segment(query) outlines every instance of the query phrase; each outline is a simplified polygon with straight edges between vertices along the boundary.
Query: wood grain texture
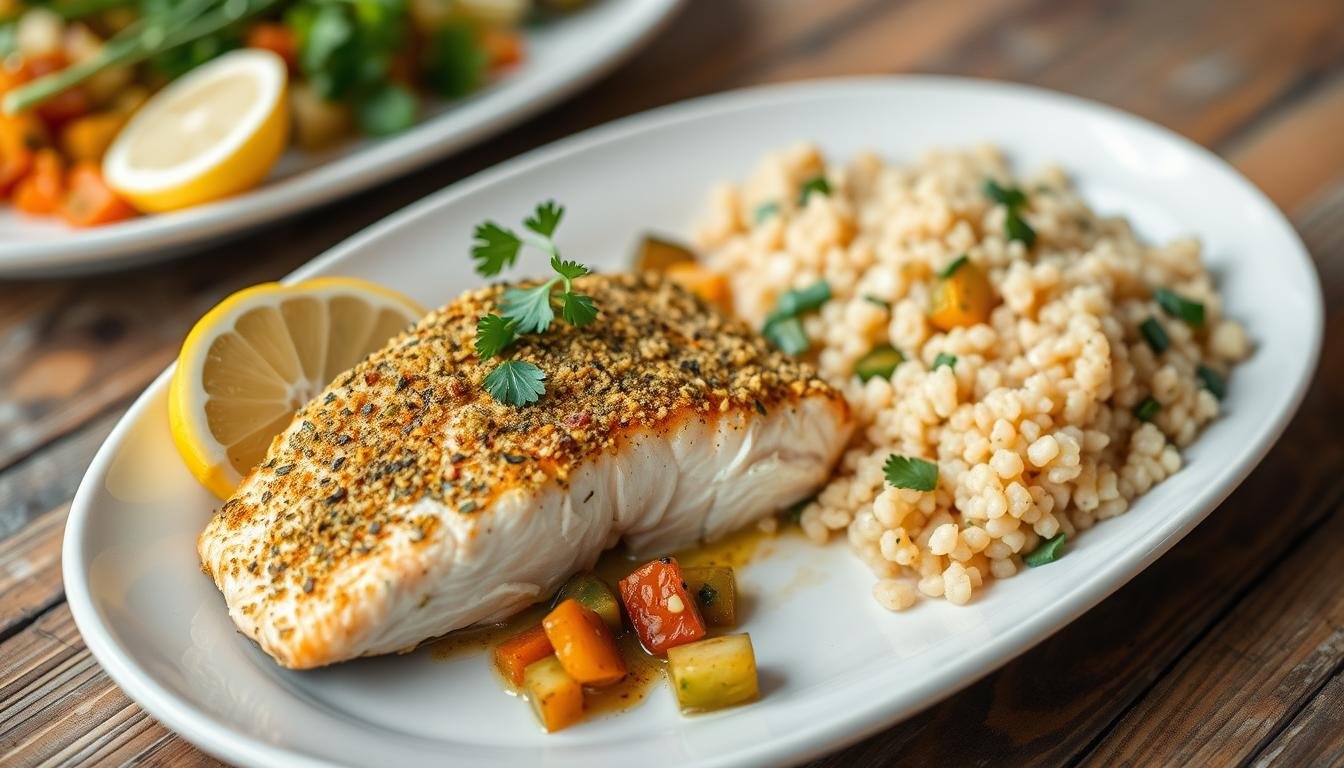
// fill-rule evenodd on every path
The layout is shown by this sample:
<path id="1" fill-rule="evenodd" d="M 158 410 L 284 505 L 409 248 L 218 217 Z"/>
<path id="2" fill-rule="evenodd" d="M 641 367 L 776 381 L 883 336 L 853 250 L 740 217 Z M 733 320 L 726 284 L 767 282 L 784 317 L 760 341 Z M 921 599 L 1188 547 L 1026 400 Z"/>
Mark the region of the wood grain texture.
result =
<path id="1" fill-rule="evenodd" d="M 1344 766 L 1344 670 L 1337 670 L 1334 676 L 1315 696 L 1311 701 L 1277 737 L 1261 751 L 1252 764 L 1256 768 L 1270 768 L 1275 765 L 1296 766 Z"/>
<path id="2" fill-rule="evenodd" d="M 1128 108 L 1218 149 L 1297 218 L 1322 273 L 1329 313 L 1323 369 L 1286 437 L 1238 491 L 1188 538 L 1114 596 L 1000 671 L 888 731 L 819 762 L 823 765 L 957 765 L 1166 764 L 1344 765 L 1344 653 L 1339 649 L 1340 603 L 1315 566 L 1338 572 L 1344 474 L 1344 446 L 1332 430 L 1344 401 L 1344 133 L 1344 5 L 1335 0 L 1123 0 L 1119 3 L 1078 0 L 693 0 L 648 48 L 583 94 L 476 148 L 353 198 L 170 263 L 107 277 L 0 284 L 0 765 L 118 764 L 192 766 L 218 764 L 147 717 L 97 667 L 72 626 L 59 581 L 59 543 L 66 507 L 87 461 L 127 404 L 170 359 L 196 316 L 237 287 L 280 276 L 364 226 L 447 184 L 535 146 L 624 114 L 724 88 L 822 75 L 920 71 L 977 75 L 1045 85 Z"/>
<path id="3" fill-rule="evenodd" d="M 0 640 L 4 640 L 63 599 L 60 570 L 61 543 L 68 506 L 63 506 L 38 517 L 17 534 L 0 542 Z"/>
<path id="4" fill-rule="evenodd" d="M 1118 765 L 1240 763 L 1257 754 L 1344 665 L 1344 594 L 1333 575 L 1344 572 L 1344 514 L 1335 513 L 1327 523 L 1303 535 L 1270 572 L 1258 577 L 1256 588 L 1213 628 L 1136 706 L 1132 707 L 1081 764 L 1089 768 Z"/>

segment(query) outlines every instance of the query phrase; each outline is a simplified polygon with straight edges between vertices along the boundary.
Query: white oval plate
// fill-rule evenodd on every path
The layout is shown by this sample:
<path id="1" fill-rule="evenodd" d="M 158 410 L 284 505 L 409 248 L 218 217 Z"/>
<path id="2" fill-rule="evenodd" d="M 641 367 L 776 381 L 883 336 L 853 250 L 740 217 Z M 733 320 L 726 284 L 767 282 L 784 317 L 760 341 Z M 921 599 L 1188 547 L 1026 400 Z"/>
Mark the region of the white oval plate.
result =
<path id="1" fill-rule="evenodd" d="M 840 541 L 820 549 L 791 537 L 741 574 L 764 689 L 760 703 L 711 715 L 682 718 L 665 686 L 636 710 L 544 736 L 526 704 L 501 692 L 483 654 L 437 662 L 426 653 L 359 661 L 305 674 L 283 671 L 234 631 L 211 580 L 200 572 L 193 542 L 216 504 L 181 467 L 170 441 L 165 407 L 166 371 L 136 403 L 97 455 L 74 500 L 63 549 L 66 589 L 74 616 L 92 652 L 127 693 L 158 719 L 213 754 L 238 763 L 275 766 L 303 764 L 568 766 L 625 765 L 770 765 L 795 762 L 856 740 L 946 696 L 1030 647 L 1118 588 L 1186 534 L 1242 480 L 1279 435 L 1304 392 L 1317 358 L 1322 325 L 1320 290 L 1311 262 L 1291 226 L 1259 191 L 1211 153 L 1143 120 L 1074 98 L 1017 86 L 943 78 L 908 77 L 814 82 L 718 95 L 629 118 L 528 154 L 448 188 L 356 236 L 291 277 L 344 274 L 382 281 L 432 306 L 477 283 L 467 255 L 471 226 L 486 218 L 514 221 L 549 196 L 568 206 L 560 241 L 569 255 L 605 269 L 619 269 L 642 231 L 684 232 L 712 180 L 744 176 L 764 149 L 813 138 L 838 160 L 869 147 L 906 161 L 927 147 L 997 141 L 1023 169 L 1058 161 L 1073 170 L 1085 196 L 1104 212 L 1126 212 L 1149 239 L 1194 234 L 1203 239 L 1232 314 L 1245 321 L 1259 348 L 1231 377 L 1226 413 L 1188 450 L 1186 467 L 1138 501 L 1130 512 L 1086 532 L 1060 561 L 994 584 L 966 608 L 929 600 L 902 614 L 886 613 L 870 598 L 871 576 Z"/>
<path id="2" fill-rule="evenodd" d="M 670 16 L 682 0 L 602 0 L 589 8 L 540 27 L 528 34 L 527 59 L 519 68 L 503 74 L 498 82 L 461 101 L 437 106 L 430 117 L 404 132 L 384 140 L 362 139 L 322 154 L 287 152 L 266 184 L 247 194 L 174 213 L 148 216 L 98 228 L 73 229 L 58 220 L 27 217 L 0 203 L 0 277 L 87 273 L 151 262 L 216 239 L 230 237 L 383 182 L 500 131 L 554 103 L 596 79 L 647 40 Z"/>

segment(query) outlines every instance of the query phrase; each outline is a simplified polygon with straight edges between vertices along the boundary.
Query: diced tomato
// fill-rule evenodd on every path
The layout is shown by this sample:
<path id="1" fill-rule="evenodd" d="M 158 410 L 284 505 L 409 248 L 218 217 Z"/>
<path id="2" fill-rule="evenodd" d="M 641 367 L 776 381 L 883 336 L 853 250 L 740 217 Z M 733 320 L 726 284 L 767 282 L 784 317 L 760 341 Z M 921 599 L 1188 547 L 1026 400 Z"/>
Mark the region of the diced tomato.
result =
<path id="1" fill-rule="evenodd" d="M 0 197 L 7 195 L 18 181 L 30 172 L 36 152 L 49 144 L 46 131 L 40 120 L 34 115 L 28 113 L 10 116 L 0 113 Z"/>
<path id="2" fill-rule="evenodd" d="M 41 149 L 35 154 L 30 172 L 22 178 L 15 187 L 13 197 L 15 207 L 27 214 L 36 215 L 50 215 L 58 209 L 64 195 L 64 175 L 63 162 L 59 153 L 53 149 Z"/>
<path id="3" fill-rule="evenodd" d="M 107 185 L 97 164 L 90 162 L 77 163 L 71 172 L 68 181 L 68 190 L 60 208 L 61 215 L 69 223 L 78 227 L 97 226 L 127 219 L 136 216 L 136 210 L 125 200 Z"/>
<path id="4" fill-rule="evenodd" d="M 542 626 L 536 625 L 506 640 L 496 647 L 494 654 L 496 664 L 501 673 L 515 686 L 522 686 L 526 667 L 553 654 L 553 649 Z"/>
<path id="5" fill-rule="evenodd" d="M 262 22 L 251 26 L 246 33 L 245 42 L 247 47 L 272 51 L 283 59 L 291 73 L 296 72 L 298 68 L 298 42 L 293 29 L 284 24 L 273 22 Z"/>
<path id="6" fill-rule="evenodd" d="M 619 585 L 628 616 L 644 647 L 652 654 L 661 655 L 669 648 L 698 640 L 705 635 L 706 629 L 695 600 L 689 593 L 677 561 L 670 557 L 664 557 L 647 563 L 622 580 Z"/>
<path id="7" fill-rule="evenodd" d="M 91 107 L 91 101 L 85 89 L 76 85 L 35 106 L 34 110 L 47 126 L 53 130 L 76 118 L 88 113 Z M 26 59 L 24 65 L 29 73 L 30 79 L 35 79 L 65 68 L 70 63 L 63 54 L 57 53 Z"/>
<path id="8" fill-rule="evenodd" d="M 495 28 L 487 28 L 481 34 L 479 42 L 486 54 L 488 67 L 492 69 L 511 65 L 520 62 L 524 56 L 524 45 L 522 35 L 515 31 Z"/>

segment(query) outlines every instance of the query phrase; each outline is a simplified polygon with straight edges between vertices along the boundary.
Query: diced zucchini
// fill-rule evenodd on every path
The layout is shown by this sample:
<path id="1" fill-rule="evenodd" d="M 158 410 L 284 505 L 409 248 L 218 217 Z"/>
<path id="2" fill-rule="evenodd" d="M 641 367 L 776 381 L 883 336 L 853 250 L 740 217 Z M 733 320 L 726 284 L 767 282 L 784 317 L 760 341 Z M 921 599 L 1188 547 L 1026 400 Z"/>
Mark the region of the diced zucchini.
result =
<path id="1" fill-rule="evenodd" d="M 890 344 L 883 344 L 872 349 L 856 362 L 854 372 L 864 382 L 875 377 L 888 378 L 905 359 L 902 353 Z"/>
<path id="2" fill-rule="evenodd" d="M 557 731 L 578 722 L 582 718 L 584 704 L 582 686 L 567 674 L 555 656 L 550 656 L 527 666 L 524 672 L 523 688 L 539 719 L 547 731 Z"/>
<path id="3" fill-rule="evenodd" d="M 695 254 L 688 248 L 679 244 L 653 236 L 646 236 L 637 251 L 634 263 L 636 271 L 642 272 L 646 271 L 665 272 L 673 264 L 696 261 Z"/>
<path id="4" fill-rule="evenodd" d="M 683 577 L 687 584 L 687 591 L 696 601 L 702 616 L 708 625 L 718 627 L 732 627 L 737 625 L 736 604 L 736 581 L 732 567 L 689 567 L 683 569 Z"/>
<path id="5" fill-rule="evenodd" d="M 613 592 L 601 578 L 589 571 L 575 575 L 561 587 L 556 599 L 557 604 L 566 599 L 575 599 L 582 605 L 598 614 L 613 632 L 619 634 L 623 628 L 622 616 L 620 605 Z"/>
<path id="6" fill-rule="evenodd" d="M 709 638 L 668 649 L 667 653 L 669 674 L 681 708 L 688 711 L 703 711 L 719 709 L 751 701 L 757 698 L 759 693 L 757 672 L 753 649 L 748 633 Z"/>

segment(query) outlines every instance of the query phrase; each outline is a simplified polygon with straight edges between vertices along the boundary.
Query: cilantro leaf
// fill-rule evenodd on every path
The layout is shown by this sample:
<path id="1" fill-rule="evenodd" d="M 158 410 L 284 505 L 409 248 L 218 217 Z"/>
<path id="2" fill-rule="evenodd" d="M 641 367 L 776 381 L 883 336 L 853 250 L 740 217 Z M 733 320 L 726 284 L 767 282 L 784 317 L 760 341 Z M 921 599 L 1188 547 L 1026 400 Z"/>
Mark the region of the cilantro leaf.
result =
<path id="1" fill-rule="evenodd" d="M 498 275 L 504 268 L 513 266 L 523 242 L 515 233 L 492 222 L 488 221 L 477 226 L 473 235 L 476 241 L 471 250 L 472 257 L 477 261 L 476 271 L 483 276 L 490 277 Z"/>
<path id="2" fill-rule="evenodd" d="M 482 316 L 478 321 L 475 348 L 479 356 L 483 360 L 488 359 L 497 355 L 516 339 L 513 323 L 509 320 L 499 315 L 493 313 Z"/>
<path id="3" fill-rule="evenodd" d="M 552 236 L 564 213 L 564 207 L 556 205 L 554 201 L 547 201 L 538 205 L 533 216 L 524 221 L 524 226 L 528 229 L 547 238 Z"/>
<path id="4" fill-rule="evenodd" d="M 564 292 L 561 296 L 563 302 L 562 315 L 565 320 L 576 327 L 583 327 L 596 319 L 598 312 L 591 298 L 587 296 L 570 292 Z"/>
<path id="5" fill-rule="evenodd" d="M 937 355 L 934 360 L 930 370 L 936 370 L 942 366 L 946 366 L 954 370 L 957 360 L 957 356 L 942 352 Z"/>
<path id="6" fill-rule="evenodd" d="M 516 333 L 538 333 L 546 331 L 554 318 L 554 312 L 551 303 L 551 291 L 556 279 L 530 288 L 508 288 L 503 295 L 502 315 L 514 322 Z"/>
<path id="7" fill-rule="evenodd" d="M 1066 535 L 1062 532 L 1049 539 L 1042 541 L 1034 550 L 1023 557 L 1024 563 L 1030 567 L 1036 567 L 1056 561 L 1063 555 L 1061 551 L 1066 541 Z"/>
<path id="8" fill-rule="evenodd" d="M 551 260 L 551 267 L 563 278 L 567 280 L 571 280 L 581 276 L 589 274 L 590 270 L 585 266 L 573 261 L 566 261 L 562 260 L 557 256 L 553 256 Z"/>
<path id="9" fill-rule="evenodd" d="M 489 394 L 501 403 L 514 406 L 520 406 L 537 401 L 545 391 L 543 382 L 546 377 L 544 372 L 536 365 L 527 361 L 511 360 L 499 364 L 485 378 L 484 385 Z"/>
<path id="10" fill-rule="evenodd" d="M 932 491 L 937 487 L 938 477 L 938 464 L 916 457 L 909 457 L 891 454 L 886 461 L 883 468 L 887 482 L 893 487 L 923 491 Z"/>

